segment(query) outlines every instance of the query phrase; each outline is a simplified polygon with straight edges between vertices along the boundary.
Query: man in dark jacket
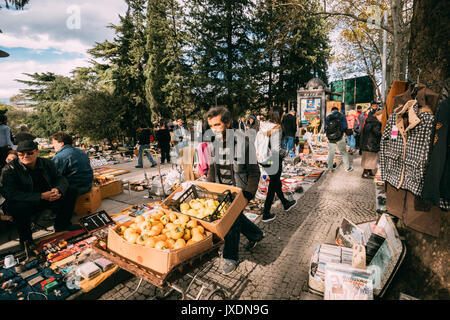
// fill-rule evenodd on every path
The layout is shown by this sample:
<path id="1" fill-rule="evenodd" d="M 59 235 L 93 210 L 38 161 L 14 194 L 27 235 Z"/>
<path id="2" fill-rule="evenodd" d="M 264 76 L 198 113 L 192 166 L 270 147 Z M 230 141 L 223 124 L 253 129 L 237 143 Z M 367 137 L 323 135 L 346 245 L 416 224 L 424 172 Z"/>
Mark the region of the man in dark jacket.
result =
<path id="1" fill-rule="evenodd" d="M 287 154 L 289 154 L 294 151 L 294 139 L 297 129 L 297 124 L 294 110 L 291 110 L 288 114 L 283 117 L 282 122 L 282 129 L 284 137 L 283 141 L 284 145 L 284 149 L 286 150 Z"/>
<path id="2" fill-rule="evenodd" d="M 136 137 L 137 135 L 137 140 L 139 145 L 138 164 L 135 168 L 143 168 L 143 154 L 144 152 L 152 165 L 150 166 L 154 168 L 157 164 L 155 160 L 153 158 L 149 150 L 150 148 L 150 142 L 151 130 L 148 128 L 139 128 L 138 127 Z"/>
<path id="3" fill-rule="evenodd" d="M 5 212 L 13 217 L 13 221 L 18 230 L 20 243 L 22 248 L 26 245 L 32 245 L 31 217 L 45 209 L 51 209 L 53 213 L 56 217 L 55 222 L 55 231 L 58 232 L 66 230 L 76 230 L 77 228 L 71 224 L 71 213 L 63 210 L 65 198 L 64 197 L 67 191 L 68 185 L 67 179 L 59 174 L 52 160 L 39 157 L 38 146 L 32 141 L 28 140 L 20 142 L 17 149 L 18 157 L 5 165 L 2 172 L 1 183 L 1 192 L 6 201 L 4 206 Z"/>
<path id="4" fill-rule="evenodd" d="M 61 131 L 51 136 L 52 144 L 56 152 L 55 156 L 52 159 L 59 173 L 68 180 L 69 186 L 65 197 L 66 199 L 65 204 L 68 206 L 63 209 L 72 213 L 73 213 L 77 198 L 81 195 L 87 193 L 91 190 L 93 183 L 93 170 L 91 166 L 89 157 L 81 150 L 72 146 L 73 140 L 71 136 L 65 132 Z"/>
<path id="5" fill-rule="evenodd" d="M 170 164 L 170 142 L 171 138 L 170 136 L 170 132 L 165 121 L 163 121 L 161 125 L 157 131 L 156 130 L 155 136 L 158 143 L 158 148 L 160 148 L 161 152 L 161 164 L 163 164 L 166 160 L 168 164 L 169 162 Z"/>
<path id="6" fill-rule="evenodd" d="M 207 181 L 224 184 L 233 185 L 242 189 L 244 196 L 248 202 L 253 199 L 257 190 L 260 177 L 260 171 L 256 159 L 256 155 L 254 145 L 250 143 L 248 137 L 245 137 L 240 130 L 233 130 L 229 129 L 231 124 L 231 113 L 225 107 L 216 107 L 209 110 L 206 116 L 213 133 L 208 131 L 205 135 L 214 134 L 214 143 L 211 149 L 211 165 L 208 171 Z M 228 274 L 234 271 L 238 265 L 240 233 L 244 234 L 250 242 L 246 247 L 248 250 L 254 247 L 264 236 L 263 232 L 241 212 L 229 231 L 225 237 L 225 242 L 223 252 L 224 263 L 222 268 L 223 274 Z M 241 140 L 236 136 L 240 135 Z"/>

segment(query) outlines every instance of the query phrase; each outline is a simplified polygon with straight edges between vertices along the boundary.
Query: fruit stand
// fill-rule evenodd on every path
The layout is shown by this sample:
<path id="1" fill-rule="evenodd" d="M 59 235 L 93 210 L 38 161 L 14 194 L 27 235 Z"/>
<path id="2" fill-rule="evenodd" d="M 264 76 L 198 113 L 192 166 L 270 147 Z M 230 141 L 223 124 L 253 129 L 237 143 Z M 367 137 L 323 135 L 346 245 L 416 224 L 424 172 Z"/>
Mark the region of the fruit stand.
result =
<path id="1" fill-rule="evenodd" d="M 169 294 L 174 290 L 182 294 L 182 299 L 213 299 L 217 298 L 226 299 L 228 294 L 216 283 L 202 278 L 201 274 L 214 265 L 214 259 L 219 256 L 218 252 L 224 241 L 224 237 L 246 205 L 241 189 L 235 187 L 197 181 L 182 185 L 164 200 L 161 204 L 151 206 L 151 210 L 144 208 L 133 210 L 115 218 L 115 227 L 109 227 L 107 241 L 97 242 L 93 247 L 95 251 L 125 270 L 141 279 L 136 289 L 130 296 L 136 292 L 144 280 L 159 288 L 161 292 L 168 289 Z M 197 295 L 190 294 L 193 283 L 202 287 Z M 187 277 L 191 279 L 184 287 L 185 281 L 178 281 Z M 159 296 L 167 296 L 167 293 Z"/>

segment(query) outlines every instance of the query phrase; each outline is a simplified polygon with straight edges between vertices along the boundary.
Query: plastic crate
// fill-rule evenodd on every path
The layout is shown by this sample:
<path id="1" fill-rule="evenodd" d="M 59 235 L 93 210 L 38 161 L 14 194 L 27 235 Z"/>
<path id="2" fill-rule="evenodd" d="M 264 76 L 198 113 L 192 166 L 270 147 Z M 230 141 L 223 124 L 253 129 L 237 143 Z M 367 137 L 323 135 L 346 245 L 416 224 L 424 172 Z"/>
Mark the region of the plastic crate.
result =
<path id="1" fill-rule="evenodd" d="M 170 208 L 175 211 L 181 213 L 180 208 L 181 204 L 197 198 L 212 199 L 219 201 L 219 204 L 213 213 L 210 215 L 201 219 L 205 221 L 210 222 L 220 219 L 218 216 L 219 212 L 223 209 L 225 205 L 230 206 L 234 199 L 234 195 L 228 190 L 222 193 L 218 193 L 209 191 L 201 188 L 196 185 L 191 185 L 180 197 L 169 205 Z"/>

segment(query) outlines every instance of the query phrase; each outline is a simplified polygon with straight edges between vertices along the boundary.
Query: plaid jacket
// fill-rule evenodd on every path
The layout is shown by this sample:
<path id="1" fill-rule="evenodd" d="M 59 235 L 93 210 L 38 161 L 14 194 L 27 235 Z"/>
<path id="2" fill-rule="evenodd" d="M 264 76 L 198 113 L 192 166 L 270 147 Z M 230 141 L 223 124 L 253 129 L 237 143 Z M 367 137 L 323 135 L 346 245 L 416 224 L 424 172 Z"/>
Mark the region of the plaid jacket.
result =
<path id="1" fill-rule="evenodd" d="M 410 100 L 401 108 L 390 115 L 380 143 L 380 163 L 381 179 L 388 182 L 398 189 L 402 188 L 408 190 L 417 196 L 421 194 L 423 186 L 425 173 L 429 158 L 429 153 L 431 142 L 431 136 L 435 118 L 433 114 L 427 111 L 419 113 L 419 107 L 416 100 Z M 405 130 L 402 115 L 407 114 L 409 125 Z M 396 132 L 395 128 L 399 129 L 397 135 Z"/>

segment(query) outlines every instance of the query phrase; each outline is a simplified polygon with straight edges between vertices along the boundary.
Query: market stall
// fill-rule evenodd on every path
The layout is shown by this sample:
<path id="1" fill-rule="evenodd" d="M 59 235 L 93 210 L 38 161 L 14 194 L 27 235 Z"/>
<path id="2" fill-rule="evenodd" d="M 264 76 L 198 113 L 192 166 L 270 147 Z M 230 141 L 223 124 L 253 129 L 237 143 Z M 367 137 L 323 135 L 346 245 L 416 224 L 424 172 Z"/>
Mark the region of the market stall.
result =
<path id="1" fill-rule="evenodd" d="M 226 298 L 228 294 L 217 284 L 200 278 L 199 274 L 212 267 L 212 259 L 218 256 L 218 251 L 229 229 L 246 204 L 241 189 L 235 187 L 205 182 L 196 181 L 194 182 L 184 182 L 161 203 L 133 206 L 114 216 L 115 226 L 109 229 L 106 243 L 99 242 L 94 246 L 94 250 L 123 269 L 141 278 L 140 284 L 144 280 L 162 289 L 167 288 L 178 291 L 182 294 L 182 299 L 201 299 Z M 201 288 L 197 296 L 193 296 L 189 290 L 194 282 L 200 283 Z M 185 288 L 178 281 L 187 275 L 192 279 Z"/>

